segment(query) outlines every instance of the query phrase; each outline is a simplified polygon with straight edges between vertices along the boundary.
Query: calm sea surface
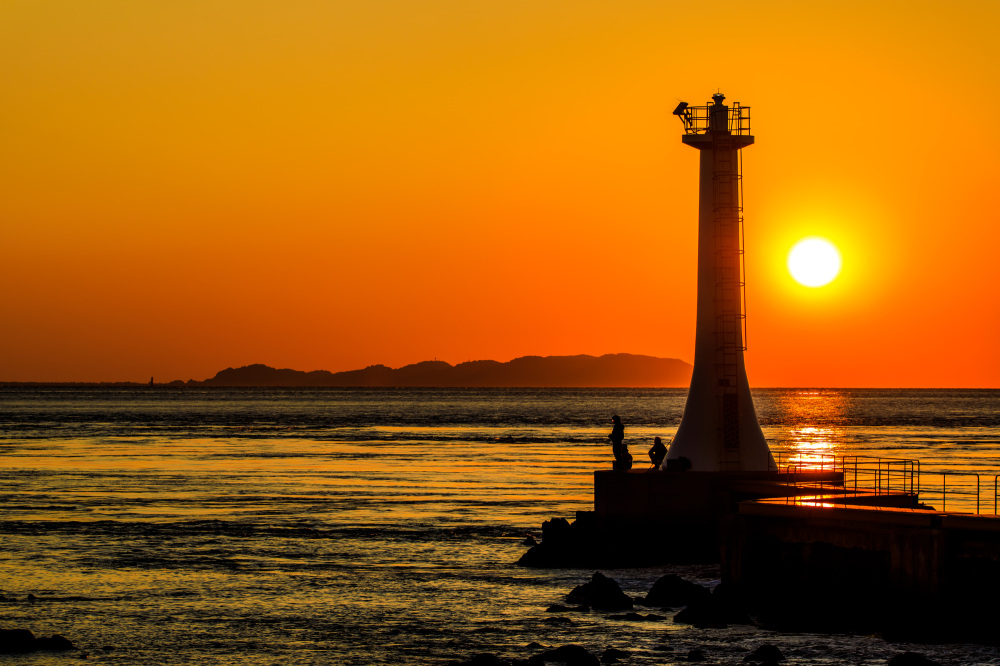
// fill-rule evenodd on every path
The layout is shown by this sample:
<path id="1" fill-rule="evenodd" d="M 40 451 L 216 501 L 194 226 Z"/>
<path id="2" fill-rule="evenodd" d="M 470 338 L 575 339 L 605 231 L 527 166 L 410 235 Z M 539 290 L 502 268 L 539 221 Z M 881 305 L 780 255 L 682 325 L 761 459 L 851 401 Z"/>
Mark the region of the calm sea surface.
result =
<path id="1" fill-rule="evenodd" d="M 586 569 L 532 570 L 515 567 L 527 533 L 539 535 L 542 521 L 592 507 L 592 470 L 610 467 L 609 415 L 620 413 L 637 463 L 656 436 L 673 437 L 683 409 L 686 390 L 157 389 L 0 388 L 0 594 L 0 627 L 64 634 L 89 654 L 89 662 L 123 664 L 436 664 L 488 651 L 507 658 L 530 656 L 532 640 L 551 647 L 575 642 L 598 654 L 609 646 L 632 651 L 629 664 L 680 664 L 691 648 L 702 648 L 715 663 L 741 663 L 747 651 L 766 641 L 779 645 L 791 664 L 879 664 L 908 648 L 954 663 L 1000 663 L 1000 649 L 975 645 L 919 646 L 890 644 L 875 636 L 777 634 L 750 627 L 702 630 L 665 621 L 634 623 L 596 612 L 572 615 L 571 624 L 555 623 L 545 609 L 594 572 Z M 995 474 L 1000 473 L 1000 391 L 850 390 L 755 390 L 758 415 L 773 451 L 784 461 L 846 455 L 920 460 L 922 497 L 937 505 L 946 479 L 948 509 L 976 511 L 975 479 L 981 512 L 994 513 Z M 644 595 L 659 576 L 675 572 L 710 586 L 718 581 L 717 567 L 605 570 L 631 595 Z M 41 654 L 0 657 L 0 663 L 57 664 L 75 657 Z"/>

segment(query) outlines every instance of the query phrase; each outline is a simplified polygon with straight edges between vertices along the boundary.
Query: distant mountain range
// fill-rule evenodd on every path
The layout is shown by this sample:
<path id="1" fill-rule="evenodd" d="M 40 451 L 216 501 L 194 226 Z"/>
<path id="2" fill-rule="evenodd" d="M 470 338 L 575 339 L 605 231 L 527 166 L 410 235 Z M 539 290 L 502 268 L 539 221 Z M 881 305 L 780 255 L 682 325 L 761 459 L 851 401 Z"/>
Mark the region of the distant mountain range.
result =
<path id="1" fill-rule="evenodd" d="M 223 386 L 351 387 L 619 387 L 638 388 L 661 387 L 687 387 L 693 366 L 680 360 L 628 354 L 607 354 L 599 357 L 586 355 L 564 356 L 526 356 L 503 362 L 488 360 L 466 362 L 454 365 L 441 361 L 425 361 L 395 369 L 382 365 L 374 365 L 363 369 L 333 373 L 324 370 L 306 372 L 289 369 L 277 369 L 260 364 L 222 370 L 213 377 L 202 382 L 190 381 L 186 385 Z"/>

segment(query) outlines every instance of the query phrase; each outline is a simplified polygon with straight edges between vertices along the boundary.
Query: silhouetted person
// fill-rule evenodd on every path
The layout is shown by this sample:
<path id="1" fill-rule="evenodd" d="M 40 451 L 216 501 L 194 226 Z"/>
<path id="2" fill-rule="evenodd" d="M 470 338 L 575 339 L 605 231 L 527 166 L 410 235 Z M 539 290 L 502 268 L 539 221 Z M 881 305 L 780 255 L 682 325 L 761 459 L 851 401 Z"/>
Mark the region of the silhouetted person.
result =
<path id="1" fill-rule="evenodd" d="M 653 446 L 649 449 L 648 454 L 654 467 L 658 468 L 661 464 L 667 452 L 667 448 L 663 444 L 660 437 L 655 437 Z"/>
<path id="2" fill-rule="evenodd" d="M 612 419 L 614 425 L 609 437 L 611 441 L 615 462 L 612 468 L 618 471 L 626 471 L 631 468 L 632 458 L 627 449 L 627 445 L 624 444 L 624 427 L 619 416 L 615 414 Z"/>

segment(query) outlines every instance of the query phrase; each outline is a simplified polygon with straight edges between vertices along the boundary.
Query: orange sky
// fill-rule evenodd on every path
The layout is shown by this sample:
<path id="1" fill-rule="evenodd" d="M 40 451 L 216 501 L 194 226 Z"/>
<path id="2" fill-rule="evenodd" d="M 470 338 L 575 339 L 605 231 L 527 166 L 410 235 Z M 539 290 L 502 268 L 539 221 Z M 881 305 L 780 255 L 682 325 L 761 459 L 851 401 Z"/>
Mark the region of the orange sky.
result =
<path id="1" fill-rule="evenodd" d="M 168 2 L 11 0 L 0 5 L 0 146 L 0 381 L 203 379 L 223 368 L 258 362 L 303 370 L 399 365 L 437 357 L 450 362 L 538 355 L 628 352 L 694 360 L 698 153 L 680 143 L 681 124 L 669 113 L 680 99 L 703 106 L 717 89 L 751 108 L 755 145 L 744 151 L 749 347 L 746 357 L 751 386 L 1000 387 L 1000 296 L 997 289 L 1000 72 L 1000 2 L 936 2 L 646 2 L 378 0 L 267 2 L 179 0 Z M 825 289 L 798 288 L 785 271 L 785 255 L 796 239 L 824 235 L 839 245 L 845 264 L 840 278 Z"/>

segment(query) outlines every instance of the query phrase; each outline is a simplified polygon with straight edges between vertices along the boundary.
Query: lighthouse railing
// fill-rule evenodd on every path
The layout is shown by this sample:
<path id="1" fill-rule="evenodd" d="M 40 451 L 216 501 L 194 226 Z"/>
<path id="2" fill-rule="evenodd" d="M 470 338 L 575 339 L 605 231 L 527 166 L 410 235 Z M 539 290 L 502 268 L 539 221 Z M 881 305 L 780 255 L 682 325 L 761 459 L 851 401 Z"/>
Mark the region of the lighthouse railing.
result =
<path id="1" fill-rule="evenodd" d="M 710 106 L 687 106 L 681 115 L 686 134 L 697 134 L 706 133 L 709 128 Z M 750 135 L 750 107 L 741 105 L 737 102 L 729 106 L 727 123 L 729 132 L 734 135 Z"/>

